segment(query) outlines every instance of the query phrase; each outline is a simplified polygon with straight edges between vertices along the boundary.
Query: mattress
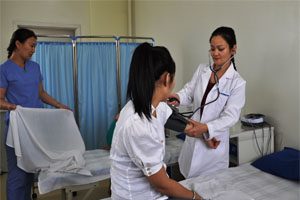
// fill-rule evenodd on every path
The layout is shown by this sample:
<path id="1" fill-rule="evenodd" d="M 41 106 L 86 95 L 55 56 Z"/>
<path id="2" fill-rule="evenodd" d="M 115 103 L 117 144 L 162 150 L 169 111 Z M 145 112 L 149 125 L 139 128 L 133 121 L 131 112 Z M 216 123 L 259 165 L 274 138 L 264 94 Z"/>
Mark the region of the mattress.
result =
<path id="1" fill-rule="evenodd" d="M 78 185 L 82 185 L 97 182 L 106 179 L 110 177 L 110 168 L 111 162 L 109 158 L 109 151 L 97 149 L 98 150 L 89 150 L 84 153 L 84 157 L 86 164 L 86 169 L 90 170 L 92 176 L 88 176 L 77 174 L 58 172 L 40 172 L 38 176 L 38 185 L 39 193 L 42 194 L 58 189 L 61 189 L 68 186 Z"/>
<path id="2" fill-rule="evenodd" d="M 256 168 L 249 164 L 245 164 L 240 166 L 231 168 L 224 170 L 218 171 L 213 174 L 200 176 L 182 181 L 180 183 L 188 188 L 193 189 L 199 194 L 203 197 L 207 199 L 218 200 L 253 200 L 251 199 L 260 200 L 295 200 L 300 199 L 300 186 L 299 182 L 292 181 L 275 176 L 264 172 Z"/>
<path id="3" fill-rule="evenodd" d="M 109 150 L 104 150 L 98 149 L 96 150 L 90 150 L 85 152 L 83 156 L 85 161 L 87 170 L 91 171 L 92 176 L 88 176 L 77 174 L 57 172 L 40 172 L 38 176 L 38 188 L 40 194 L 44 194 L 52 191 L 57 189 L 61 189 L 70 186 L 78 185 L 82 185 L 96 182 L 110 178 L 110 168 L 111 162 L 109 156 Z M 166 138 L 166 151 L 164 161 L 167 165 L 175 164 L 178 160 L 179 155 L 183 141 L 179 139 L 174 136 L 169 136 L 171 137 Z"/>

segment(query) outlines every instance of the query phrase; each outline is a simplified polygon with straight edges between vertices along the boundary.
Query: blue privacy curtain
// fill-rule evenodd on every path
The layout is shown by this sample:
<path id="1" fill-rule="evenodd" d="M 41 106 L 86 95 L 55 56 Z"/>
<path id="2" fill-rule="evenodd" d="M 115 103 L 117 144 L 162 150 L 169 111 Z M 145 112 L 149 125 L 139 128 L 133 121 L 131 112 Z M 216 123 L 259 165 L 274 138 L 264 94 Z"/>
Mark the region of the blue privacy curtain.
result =
<path id="1" fill-rule="evenodd" d="M 110 125 L 118 111 L 116 76 L 116 54 L 115 43 L 103 42 L 77 42 L 77 48 L 78 80 L 78 95 L 79 121 L 80 131 L 84 140 L 87 149 L 96 149 L 106 145 L 106 137 L 107 131 Z M 36 49 L 36 53 L 33 55 L 32 59 L 40 64 L 42 74 L 44 78 L 43 82 L 44 88 L 49 94 L 61 102 L 74 109 L 73 85 L 72 44 L 64 42 L 38 42 Z M 120 43 L 121 92 L 122 106 L 126 104 L 126 97 L 129 69 L 132 56 L 134 49 L 140 44 L 136 43 Z"/>
<path id="2" fill-rule="evenodd" d="M 126 103 L 127 85 L 128 85 L 129 73 L 130 65 L 132 56 L 135 49 L 139 44 L 140 43 L 120 43 L 120 68 L 121 73 L 120 77 L 121 85 L 121 101 L 122 108 Z"/>
<path id="3" fill-rule="evenodd" d="M 36 48 L 36 53 L 32 56 L 32 60 L 40 64 L 41 70 L 43 77 L 43 82 L 44 90 L 50 95 L 62 103 L 69 106 L 72 109 L 74 109 L 73 77 L 72 54 L 72 43 L 64 42 L 38 42 Z M 51 106 L 45 105 L 46 108 Z"/>
<path id="4" fill-rule="evenodd" d="M 113 120 L 118 108 L 117 97 L 116 74 L 116 54 L 115 43 L 103 42 L 82 42 L 77 44 L 78 77 L 78 86 L 79 118 L 80 130 L 84 140 L 87 149 L 95 149 L 100 148 L 106 145 L 106 134 L 110 124 Z"/>

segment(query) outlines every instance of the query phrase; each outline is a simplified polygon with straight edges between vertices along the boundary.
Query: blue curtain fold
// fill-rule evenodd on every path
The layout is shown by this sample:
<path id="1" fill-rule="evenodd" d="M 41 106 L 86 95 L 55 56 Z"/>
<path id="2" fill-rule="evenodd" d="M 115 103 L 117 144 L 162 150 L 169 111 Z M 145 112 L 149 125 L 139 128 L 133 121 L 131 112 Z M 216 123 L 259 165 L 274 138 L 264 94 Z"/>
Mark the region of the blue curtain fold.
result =
<path id="1" fill-rule="evenodd" d="M 127 88 L 129 76 L 129 73 L 130 65 L 133 53 L 135 49 L 140 43 L 120 43 L 120 68 L 121 73 L 120 77 L 121 85 L 121 103 L 122 107 L 126 104 L 127 100 L 126 96 L 127 92 Z"/>
<path id="2" fill-rule="evenodd" d="M 77 44 L 78 81 L 79 121 L 81 133 L 85 142 L 87 149 L 95 149 L 100 148 L 106 145 L 106 136 L 109 126 L 117 113 L 118 108 L 117 97 L 116 72 L 116 54 L 115 43 L 103 42 L 82 42 Z"/>
<path id="3" fill-rule="evenodd" d="M 46 92 L 50 95 L 62 103 L 69 106 L 72 109 L 74 109 L 74 104 L 73 81 L 73 74 L 72 47 L 72 43 L 68 42 L 38 42 L 36 48 L 36 53 L 32 56 L 32 60 L 39 63 L 43 77 L 43 85 Z M 45 104 L 45 107 L 51 107 Z"/>
<path id="4" fill-rule="evenodd" d="M 77 52 L 78 79 L 78 97 L 79 123 L 80 131 L 87 149 L 96 149 L 107 145 L 106 135 L 111 123 L 113 122 L 114 118 L 118 111 L 117 84 L 116 55 L 116 47 L 114 42 L 79 42 L 76 44 Z M 44 88 L 52 97 L 74 109 L 73 74 L 72 43 L 64 42 L 37 42 L 36 52 L 31 59 L 40 64 L 42 74 L 44 78 L 43 82 Z M 127 84 L 128 82 L 130 64 L 133 52 L 140 43 L 120 43 L 121 85 L 121 103 L 123 107 L 126 103 Z"/>

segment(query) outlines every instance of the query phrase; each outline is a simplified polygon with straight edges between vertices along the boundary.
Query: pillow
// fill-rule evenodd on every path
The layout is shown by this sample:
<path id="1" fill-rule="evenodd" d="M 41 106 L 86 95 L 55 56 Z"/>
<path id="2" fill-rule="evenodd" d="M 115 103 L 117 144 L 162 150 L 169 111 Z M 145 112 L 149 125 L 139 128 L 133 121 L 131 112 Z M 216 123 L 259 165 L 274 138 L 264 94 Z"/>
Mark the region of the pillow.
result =
<path id="1" fill-rule="evenodd" d="M 300 151 L 292 148 L 286 147 L 281 151 L 277 152 L 265 156 L 261 158 L 260 158 L 252 163 L 253 166 L 265 172 L 284 178 L 291 180 L 295 180 L 299 181 L 299 177 L 300 165 L 299 167 L 300 159 Z"/>

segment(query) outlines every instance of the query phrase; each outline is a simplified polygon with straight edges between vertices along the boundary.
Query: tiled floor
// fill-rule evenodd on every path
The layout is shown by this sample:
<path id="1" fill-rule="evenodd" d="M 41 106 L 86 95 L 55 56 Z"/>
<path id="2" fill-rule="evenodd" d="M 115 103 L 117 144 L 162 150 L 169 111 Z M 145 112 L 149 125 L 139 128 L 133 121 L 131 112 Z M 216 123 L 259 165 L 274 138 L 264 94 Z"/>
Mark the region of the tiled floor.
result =
<path id="1" fill-rule="evenodd" d="M 100 187 L 95 189 L 91 194 L 89 198 L 87 199 L 92 200 L 96 200 L 103 199 L 109 197 L 109 192 L 110 182 L 109 180 L 105 180 L 100 182 Z M 61 200 L 61 191 L 59 190 L 44 194 L 46 195 L 38 195 L 37 200 Z M 6 200 L 6 178 L 7 174 L 6 173 L 2 173 L 4 174 L 0 175 L 0 200 Z M 81 200 L 84 196 L 86 194 L 87 190 L 83 190 L 77 192 L 76 196 L 74 196 L 73 200 Z"/>

